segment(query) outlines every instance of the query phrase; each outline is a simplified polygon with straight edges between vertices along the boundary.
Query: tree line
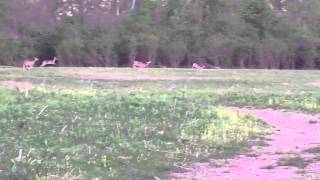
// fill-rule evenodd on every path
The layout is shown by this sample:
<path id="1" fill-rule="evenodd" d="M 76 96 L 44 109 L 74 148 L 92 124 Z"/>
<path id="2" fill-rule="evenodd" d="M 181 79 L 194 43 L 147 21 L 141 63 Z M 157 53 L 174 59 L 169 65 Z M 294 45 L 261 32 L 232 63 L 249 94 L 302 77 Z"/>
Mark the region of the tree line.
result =
<path id="1" fill-rule="evenodd" d="M 14 0 L 1 0 L 0 5 L 0 65 L 20 66 L 24 59 L 35 57 L 43 60 L 58 57 L 60 66 L 77 66 L 122 67 L 131 66 L 134 59 L 143 62 L 151 61 L 151 67 L 189 67 L 195 62 L 209 67 L 218 66 L 224 68 L 257 68 L 280 69 L 320 69 L 320 0 L 314 0 L 155 0 Z"/>

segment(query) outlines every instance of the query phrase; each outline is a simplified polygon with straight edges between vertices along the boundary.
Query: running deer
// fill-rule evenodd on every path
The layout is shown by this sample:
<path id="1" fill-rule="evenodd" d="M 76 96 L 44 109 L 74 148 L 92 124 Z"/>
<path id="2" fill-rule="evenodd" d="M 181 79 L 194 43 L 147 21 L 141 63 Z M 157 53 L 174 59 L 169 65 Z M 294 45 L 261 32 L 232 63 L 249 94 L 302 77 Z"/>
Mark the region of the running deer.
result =
<path id="1" fill-rule="evenodd" d="M 35 57 L 33 61 L 31 60 L 24 60 L 23 65 L 23 69 L 29 70 L 34 67 L 35 62 L 39 60 L 39 59 Z"/>
<path id="2" fill-rule="evenodd" d="M 50 66 L 56 66 L 57 65 L 57 61 L 58 61 L 56 57 L 55 56 L 53 60 L 43 60 L 42 65 L 41 63 L 41 67 Z"/>
<path id="3" fill-rule="evenodd" d="M 133 64 L 133 68 L 147 68 L 151 63 L 151 61 L 149 61 L 146 63 L 141 62 L 137 61 L 134 61 Z"/>
<path id="4" fill-rule="evenodd" d="M 197 63 L 193 63 L 192 65 L 192 69 L 199 70 L 201 70 L 205 68 L 204 64 L 203 66 L 198 65 Z"/>

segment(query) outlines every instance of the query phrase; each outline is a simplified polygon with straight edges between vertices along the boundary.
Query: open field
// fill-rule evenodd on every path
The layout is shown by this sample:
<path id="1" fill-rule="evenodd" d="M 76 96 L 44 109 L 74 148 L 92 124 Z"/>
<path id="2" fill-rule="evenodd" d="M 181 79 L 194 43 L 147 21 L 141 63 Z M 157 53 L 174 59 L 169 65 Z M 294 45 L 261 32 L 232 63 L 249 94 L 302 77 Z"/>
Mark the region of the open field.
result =
<path id="1" fill-rule="evenodd" d="M 101 68 L 62 68 L 34 69 L 31 71 L 22 71 L 21 69 L 9 68 L 0 68 L 0 86 L 6 87 L 9 81 L 27 82 L 31 83 L 32 89 L 36 89 L 42 91 L 59 92 L 63 91 L 67 93 L 79 94 L 120 93 L 126 94 L 134 92 L 147 94 L 158 93 L 170 94 L 181 93 L 191 96 L 200 96 L 208 100 L 207 96 L 211 96 L 210 100 L 225 105 L 237 105 L 261 107 L 272 107 L 299 110 L 315 111 L 319 111 L 320 79 L 320 71 L 296 71 L 262 70 L 211 70 L 196 72 L 190 69 L 146 69 L 148 70 Z"/>
<path id="2" fill-rule="evenodd" d="M 24 177 L 44 179 L 55 177 L 126 179 L 152 179 L 156 176 L 165 178 L 176 164 L 213 158 L 219 159 L 232 156 L 253 145 L 265 145 L 262 138 L 271 132 L 268 125 L 254 117 L 237 113 L 225 107 L 233 106 L 296 110 L 312 113 L 320 112 L 320 71 L 241 70 L 215 70 L 193 71 L 189 69 L 154 69 L 76 68 L 36 68 L 26 72 L 16 68 L 2 67 L 0 73 L 0 177 L 20 178 Z"/>

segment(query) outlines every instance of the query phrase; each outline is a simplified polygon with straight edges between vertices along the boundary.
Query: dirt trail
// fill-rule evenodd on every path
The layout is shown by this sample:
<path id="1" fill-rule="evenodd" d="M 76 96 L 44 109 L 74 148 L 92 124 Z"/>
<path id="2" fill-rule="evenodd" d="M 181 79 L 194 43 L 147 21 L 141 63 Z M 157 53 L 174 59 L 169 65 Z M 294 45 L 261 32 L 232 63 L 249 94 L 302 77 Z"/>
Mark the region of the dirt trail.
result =
<path id="1" fill-rule="evenodd" d="M 255 146 L 251 149 L 256 156 L 239 155 L 232 159 L 222 160 L 211 160 L 206 163 L 196 163 L 185 166 L 184 169 L 188 172 L 180 173 L 171 173 L 172 179 L 192 179 L 190 178 L 205 180 L 281 180 L 304 179 L 320 180 L 320 114 L 314 115 L 292 112 L 277 111 L 269 109 L 261 110 L 256 110 L 233 108 L 232 109 L 241 113 L 250 114 L 264 121 L 273 127 L 273 134 L 266 137 L 268 146 Z M 305 151 L 313 147 L 313 152 Z"/>
<path id="2" fill-rule="evenodd" d="M 128 73 L 108 72 L 98 72 L 86 71 L 82 71 L 80 72 L 64 72 L 63 75 L 69 77 L 75 77 L 87 79 L 98 79 L 107 80 L 128 81 L 156 81 L 163 80 L 167 81 L 188 80 L 239 80 L 239 78 L 235 77 L 204 77 L 198 76 L 200 77 L 194 76 L 172 76 L 168 75 L 164 76 L 156 76 L 144 75 L 140 73 L 132 74 Z M 140 69 L 142 70 L 137 70 L 137 72 L 142 71 L 145 69 Z"/>

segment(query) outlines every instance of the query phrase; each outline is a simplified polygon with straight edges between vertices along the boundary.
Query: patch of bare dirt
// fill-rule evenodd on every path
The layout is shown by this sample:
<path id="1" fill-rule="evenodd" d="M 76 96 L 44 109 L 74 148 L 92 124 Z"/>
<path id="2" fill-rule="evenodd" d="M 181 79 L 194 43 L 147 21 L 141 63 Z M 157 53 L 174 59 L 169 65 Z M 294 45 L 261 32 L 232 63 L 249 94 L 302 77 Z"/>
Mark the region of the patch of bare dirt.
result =
<path id="1" fill-rule="evenodd" d="M 192 178 L 204 180 L 210 180 L 214 179 L 225 180 L 271 180 L 316 179 L 320 179 L 320 161 L 319 154 L 306 151 L 311 148 L 320 147 L 320 123 L 310 123 L 310 120 L 320 120 L 320 114 L 312 115 L 294 112 L 285 112 L 268 109 L 262 110 L 243 109 L 237 108 L 231 108 L 231 109 L 240 113 L 249 114 L 254 116 L 264 121 L 273 127 L 273 134 L 266 137 L 268 146 L 256 146 L 252 148 L 254 156 L 244 155 L 240 155 L 232 159 L 225 160 L 220 166 L 216 166 L 217 162 L 222 161 L 213 159 L 206 163 L 193 163 L 183 167 L 187 172 L 180 173 L 174 172 L 171 175 L 171 179 L 188 179 Z"/>
<path id="2" fill-rule="evenodd" d="M 12 81 L 5 81 L 1 83 L 1 86 L 11 89 L 29 90 L 34 88 L 34 87 L 30 82 L 26 82 Z"/>
<path id="3" fill-rule="evenodd" d="M 218 77 L 205 77 L 185 76 L 160 76 L 160 77 L 138 74 L 138 73 L 134 75 L 123 73 L 113 72 L 115 73 L 105 72 L 98 72 L 83 71 L 79 72 L 69 72 L 63 73 L 63 75 L 71 77 L 78 77 L 86 79 L 94 79 L 115 80 L 131 81 L 140 80 L 150 81 L 165 80 L 171 80 L 173 81 L 178 80 L 223 80 L 234 79 L 236 78 Z"/>

